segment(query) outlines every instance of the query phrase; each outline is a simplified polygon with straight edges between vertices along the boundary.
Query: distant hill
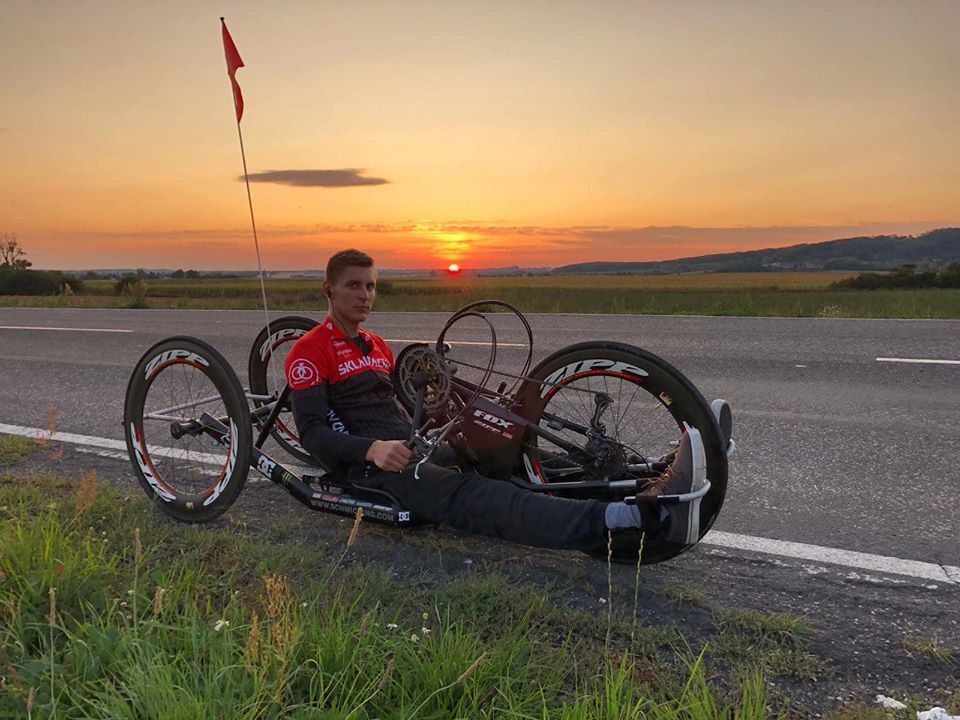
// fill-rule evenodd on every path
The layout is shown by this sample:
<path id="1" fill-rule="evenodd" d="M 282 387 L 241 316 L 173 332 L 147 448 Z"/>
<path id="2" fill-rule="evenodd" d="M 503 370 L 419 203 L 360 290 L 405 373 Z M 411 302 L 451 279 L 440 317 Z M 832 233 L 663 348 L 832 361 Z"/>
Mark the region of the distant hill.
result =
<path id="1" fill-rule="evenodd" d="M 922 266 L 940 267 L 949 262 L 960 260 L 960 228 L 943 228 L 917 236 L 884 236 L 860 237 L 784 247 L 710 255 L 655 262 L 597 262 L 568 265 L 555 268 L 552 274 L 658 274 L 730 272 L 848 270 L 852 271 L 893 270 L 904 264 L 913 263 Z"/>

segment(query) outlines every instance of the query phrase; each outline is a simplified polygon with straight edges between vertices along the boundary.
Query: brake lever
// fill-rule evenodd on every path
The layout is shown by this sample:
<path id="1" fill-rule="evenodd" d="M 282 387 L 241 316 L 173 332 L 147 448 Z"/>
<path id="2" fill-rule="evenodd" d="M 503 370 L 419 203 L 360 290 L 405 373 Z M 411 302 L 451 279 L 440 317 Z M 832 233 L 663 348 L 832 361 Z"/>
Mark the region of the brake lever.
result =
<path id="1" fill-rule="evenodd" d="M 416 447 L 422 456 L 421 460 L 417 463 L 414 475 L 416 479 L 420 479 L 419 472 L 420 466 L 424 463 L 428 461 L 433 452 L 444 440 L 452 428 L 457 424 L 456 420 L 450 420 L 430 438 L 426 438 L 418 432 L 414 432 L 412 442 L 416 443 Z M 430 418 L 423 428 L 425 429 L 434 423 L 436 419 Z"/>
<path id="2" fill-rule="evenodd" d="M 435 418 L 429 418 L 422 428 L 420 427 L 427 384 L 429 380 L 429 375 L 421 372 L 414 378 L 413 383 L 417 390 L 410 434 L 405 444 L 408 449 L 414 450 L 421 454 L 421 460 L 416 464 L 414 477 L 419 480 L 419 470 L 421 465 L 428 460 L 436 444 L 431 442 L 423 434 L 429 427 L 435 423 Z"/>
<path id="3" fill-rule="evenodd" d="M 422 428 L 412 428 L 410 436 L 404 444 L 409 449 L 416 450 L 422 454 L 432 452 L 433 446 L 432 442 L 425 436 L 425 432 L 436 422 L 436 418 L 429 418 L 424 424 Z"/>

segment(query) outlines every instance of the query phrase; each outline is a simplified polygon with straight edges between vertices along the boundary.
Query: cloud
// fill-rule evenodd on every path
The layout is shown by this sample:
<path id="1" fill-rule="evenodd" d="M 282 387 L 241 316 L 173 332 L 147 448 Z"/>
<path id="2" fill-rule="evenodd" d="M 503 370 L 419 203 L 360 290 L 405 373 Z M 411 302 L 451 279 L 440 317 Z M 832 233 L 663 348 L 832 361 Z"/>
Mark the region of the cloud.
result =
<path id="1" fill-rule="evenodd" d="M 347 168 L 331 170 L 273 170 L 249 174 L 250 182 L 271 183 L 299 187 L 347 187 L 381 185 L 390 183 L 387 179 L 376 177 L 363 177 L 364 169 Z M 242 181 L 242 176 L 237 178 Z"/>

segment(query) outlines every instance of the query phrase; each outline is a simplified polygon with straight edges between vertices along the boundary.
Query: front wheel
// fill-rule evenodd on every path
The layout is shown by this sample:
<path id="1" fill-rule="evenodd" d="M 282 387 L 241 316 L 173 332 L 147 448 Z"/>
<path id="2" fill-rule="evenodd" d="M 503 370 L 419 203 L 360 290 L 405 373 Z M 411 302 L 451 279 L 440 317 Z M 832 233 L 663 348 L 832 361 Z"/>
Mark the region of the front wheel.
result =
<path id="1" fill-rule="evenodd" d="M 697 428 L 704 445 L 710 490 L 700 503 L 700 537 L 711 527 L 723 503 L 727 482 L 727 460 L 719 425 L 703 396 L 683 374 L 660 357 L 636 347 L 617 342 L 597 341 L 575 344 L 550 355 L 535 368 L 519 393 L 525 417 L 569 445 L 564 448 L 528 431 L 521 453 L 522 477 L 533 483 L 603 479 L 612 482 L 611 488 L 584 494 L 607 501 L 621 500 L 630 490 L 616 490 L 616 481 L 650 478 L 669 464 L 669 454 L 687 428 Z M 650 537 L 645 544 L 642 560 L 645 564 L 659 562 L 680 554 L 687 548 Z M 571 451 L 569 444 L 576 445 L 583 452 Z M 636 554 L 624 559 L 636 562 Z"/>
<path id="2" fill-rule="evenodd" d="M 185 522 L 206 522 L 224 513 L 237 498 L 244 485 L 250 465 L 252 442 L 251 418 L 243 389 L 235 373 L 220 353 L 208 343 L 189 337 L 172 337 L 155 344 L 139 360 L 128 383 L 124 411 L 124 431 L 129 455 L 139 482 L 145 493 L 168 515 Z"/>
<path id="3" fill-rule="evenodd" d="M 251 349 L 248 361 L 248 373 L 252 398 L 255 407 L 261 407 L 278 398 L 286 384 L 285 361 L 296 340 L 305 335 L 318 324 L 316 320 L 301 316 L 285 316 L 272 321 L 257 336 Z M 302 462 L 316 465 L 317 461 L 300 443 L 289 402 L 279 414 L 271 430 L 271 435 L 285 451 Z"/>

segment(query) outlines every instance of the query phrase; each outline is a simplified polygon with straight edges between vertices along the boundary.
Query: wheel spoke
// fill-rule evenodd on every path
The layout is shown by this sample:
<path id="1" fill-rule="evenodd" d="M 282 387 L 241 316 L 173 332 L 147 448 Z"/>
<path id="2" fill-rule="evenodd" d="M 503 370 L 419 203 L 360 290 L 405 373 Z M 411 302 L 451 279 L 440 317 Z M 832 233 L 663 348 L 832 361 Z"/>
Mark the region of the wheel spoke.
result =
<path id="1" fill-rule="evenodd" d="M 151 378 L 145 391 L 143 420 L 154 421 L 141 428 L 149 457 L 159 480 L 179 496 L 203 494 L 216 483 L 226 464 L 230 449 L 228 444 L 204 447 L 202 433 L 194 435 L 187 433 L 176 439 L 171 432 L 171 424 L 174 420 L 185 423 L 198 419 L 204 411 L 215 417 L 223 417 L 226 412 L 220 393 L 201 369 L 187 362 L 175 362 L 158 370 Z M 193 416 L 170 416 L 170 410 L 194 409 Z"/>
<path id="2" fill-rule="evenodd" d="M 678 422 L 655 394 L 659 391 L 645 378 L 631 379 L 620 373 L 613 373 L 601 370 L 560 382 L 548 398 L 542 412 L 589 427 L 595 411 L 594 403 L 598 393 L 602 392 L 612 399 L 612 404 L 605 410 L 600 419 L 605 425 L 605 436 L 628 456 L 635 452 L 642 457 L 660 457 L 670 449 L 670 441 L 676 439 Z M 569 479 L 578 472 L 568 452 L 541 438 L 533 438 L 528 451 L 538 457 L 547 480 Z M 634 463 L 632 467 L 620 466 L 620 479 L 648 478 L 656 474 L 647 465 Z M 587 448 L 587 437 L 568 428 L 553 433 L 582 448 Z"/>

